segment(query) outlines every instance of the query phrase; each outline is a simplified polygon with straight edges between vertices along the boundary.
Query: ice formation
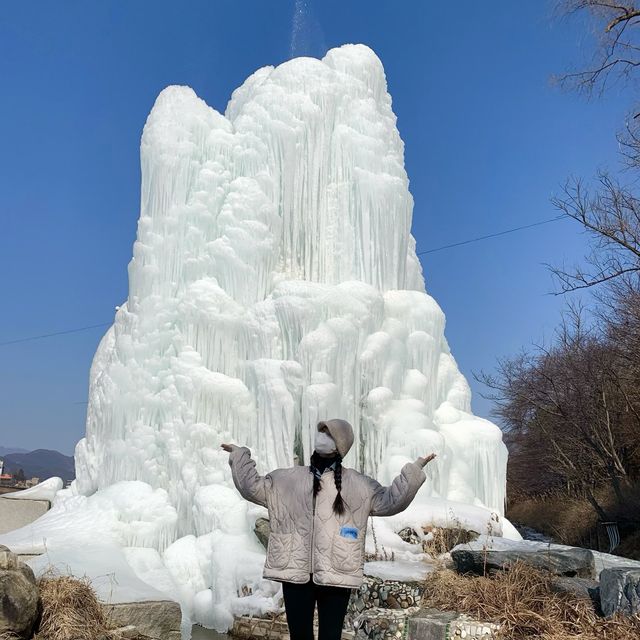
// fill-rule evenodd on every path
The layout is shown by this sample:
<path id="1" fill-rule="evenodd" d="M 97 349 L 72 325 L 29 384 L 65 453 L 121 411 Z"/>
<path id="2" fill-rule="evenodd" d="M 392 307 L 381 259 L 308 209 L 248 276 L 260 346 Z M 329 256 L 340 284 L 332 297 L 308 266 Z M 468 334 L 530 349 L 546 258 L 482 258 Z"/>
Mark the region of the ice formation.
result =
<path id="1" fill-rule="evenodd" d="M 410 230 L 413 204 L 403 158 L 404 151 L 380 59 L 365 45 L 348 45 L 329 51 L 323 59 L 299 58 L 255 72 L 232 96 L 224 116 L 210 107 L 188 87 L 170 86 L 159 95 L 145 125 L 141 145 L 141 210 L 129 273 L 129 295 L 100 344 L 91 369 L 86 435 L 76 446 L 77 481 L 57 500 L 52 518 L 80 518 L 92 532 L 88 514 L 109 506 L 103 537 L 128 549 L 153 549 L 176 582 L 186 617 L 224 631 L 234 612 L 264 609 L 274 602 L 274 586 L 261 580 L 263 551 L 252 532 L 253 520 L 266 512 L 243 501 L 233 486 L 223 441 L 249 446 L 261 471 L 308 461 L 316 421 L 339 416 L 354 424 L 356 442 L 344 462 L 388 484 L 406 461 L 434 451 L 438 454 L 410 511 L 375 524 L 378 534 L 393 547 L 393 532 L 404 522 L 443 524 L 462 514 L 484 532 L 494 512 L 493 533 L 520 537 L 503 517 L 507 452 L 498 427 L 471 414 L 469 385 L 459 371 L 444 335 L 445 314 L 427 292 Z M 122 483 L 134 483 L 130 498 L 118 500 L 117 493 L 130 491 Z M 253 595 L 237 597 L 248 584 Z M 136 508 L 135 496 L 146 503 Z"/>

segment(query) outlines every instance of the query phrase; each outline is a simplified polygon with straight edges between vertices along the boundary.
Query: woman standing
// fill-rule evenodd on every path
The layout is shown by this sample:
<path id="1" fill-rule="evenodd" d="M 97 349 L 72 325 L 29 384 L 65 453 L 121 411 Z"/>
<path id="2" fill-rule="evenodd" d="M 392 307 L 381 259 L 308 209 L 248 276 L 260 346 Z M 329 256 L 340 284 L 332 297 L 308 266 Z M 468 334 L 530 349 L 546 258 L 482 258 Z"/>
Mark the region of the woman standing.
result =
<path id="1" fill-rule="evenodd" d="M 316 603 L 318 607 L 319 640 L 339 640 L 351 591 L 363 582 L 364 548 L 367 520 L 370 515 L 385 516 L 396 514 L 407 508 L 426 478 L 423 468 L 435 454 L 405 464 L 400 473 L 388 487 L 353 469 L 342 467 L 342 460 L 352 446 L 354 438 L 352 426 L 345 420 L 333 419 L 318 423 L 314 450 L 309 465 L 277 469 L 263 476 L 258 474 L 248 448 L 225 443 L 221 447 L 230 453 L 229 460 L 234 484 L 245 499 L 266 507 L 269 513 L 270 531 L 263 577 L 282 582 L 284 603 L 291 640 L 313 640 L 313 616 Z"/>

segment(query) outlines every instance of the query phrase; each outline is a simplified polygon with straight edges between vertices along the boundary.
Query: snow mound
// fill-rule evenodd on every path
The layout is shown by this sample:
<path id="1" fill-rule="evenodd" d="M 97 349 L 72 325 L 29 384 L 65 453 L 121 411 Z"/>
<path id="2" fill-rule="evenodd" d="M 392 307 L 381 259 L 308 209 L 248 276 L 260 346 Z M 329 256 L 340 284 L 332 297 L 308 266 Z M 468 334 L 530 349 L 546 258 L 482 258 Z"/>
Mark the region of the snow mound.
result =
<path id="1" fill-rule="evenodd" d="M 2 498 L 15 499 L 38 500 L 46 500 L 52 503 L 57 493 L 63 488 L 63 482 L 61 478 L 57 477 L 52 477 L 27 489 L 8 493 L 2 494 Z"/>

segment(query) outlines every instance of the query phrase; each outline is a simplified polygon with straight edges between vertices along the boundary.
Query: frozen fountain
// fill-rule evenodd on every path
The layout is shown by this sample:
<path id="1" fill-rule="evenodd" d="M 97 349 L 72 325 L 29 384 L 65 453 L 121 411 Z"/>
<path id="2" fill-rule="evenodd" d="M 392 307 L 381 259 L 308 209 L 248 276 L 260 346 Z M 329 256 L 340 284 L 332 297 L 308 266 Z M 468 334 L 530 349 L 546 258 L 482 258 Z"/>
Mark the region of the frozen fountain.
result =
<path id="1" fill-rule="evenodd" d="M 104 544 L 120 550 L 139 578 L 180 599 L 189 619 L 224 630 L 233 613 L 268 610 L 278 586 L 260 579 L 264 552 L 251 530 L 262 509 L 243 501 L 233 486 L 222 441 L 249 446 L 261 472 L 308 461 L 317 420 L 339 416 L 353 423 L 357 441 L 344 462 L 388 484 L 406 461 L 433 451 L 438 455 L 417 498 L 407 511 L 379 523 L 380 537 L 393 547 L 394 531 L 410 523 L 443 523 L 452 518 L 477 530 L 491 525 L 495 534 L 519 537 L 504 516 L 507 451 L 497 426 L 470 413 L 470 389 L 447 346 L 444 312 L 427 292 L 410 231 L 413 205 L 399 136 L 381 61 L 364 45 L 348 45 L 329 51 L 323 59 L 299 58 L 255 72 L 234 92 L 223 116 L 184 86 L 170 86 L 159 95 L 145 125 L 141 145 L 141 210 L 129 273 L 129 295 L 100 344 L 91 369 L 86 435 L 76 446 L 77 478 L 71 489 L 59 492 L 52 511 L 29 528 L 1 537 L 0 541 L 33 553 L 67 548 L 71 544 Z"/>

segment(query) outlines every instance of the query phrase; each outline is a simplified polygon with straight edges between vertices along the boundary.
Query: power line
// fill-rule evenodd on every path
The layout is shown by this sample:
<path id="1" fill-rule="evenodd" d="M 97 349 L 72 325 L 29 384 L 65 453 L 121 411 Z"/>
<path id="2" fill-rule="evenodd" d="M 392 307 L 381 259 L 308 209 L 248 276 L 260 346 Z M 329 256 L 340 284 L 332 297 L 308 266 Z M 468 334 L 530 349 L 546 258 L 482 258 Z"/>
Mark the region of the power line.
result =
<path id="1" fill-rule="evenodd" d="M 482 236 L 451 244 L 419 252 L 415 255 L 419 256 L 436 252 L 446 249 L 468 244 L 512 233 L 518 231 L 546 224 L 560 220 L 566 216 L 563 214 L 552 218 L 538 222 L 506 230 L 492 234 Z"/>
<path id="2" fill-rule="evenodd" d="M 447 249 L 497 237 L 557 221 L 565 217 L 564 214 L 552 218 L 487 235 L 481 236 L 416 253 L 417 256 L 425 255 Z M 113 323 L 102 323 L 100 324 L 92 325 L 51 333 L 34 336 L 8 341 L 0 342 L 0 346 L 2 346 L 19 343 L 79 332 L 95 328 L 109 326 Z"/>
<path id="3" fill-rule="evenodd" d="M 56 332 L 23 338 L 8 341 L 0 342 L 0 346 L 2 346 L 19 343 L 41 339 L 47 338 L 55 336 L 79 332 L 95 328 L 109 326 L 113 323 L 103 323 L 77 328 Z"/>

